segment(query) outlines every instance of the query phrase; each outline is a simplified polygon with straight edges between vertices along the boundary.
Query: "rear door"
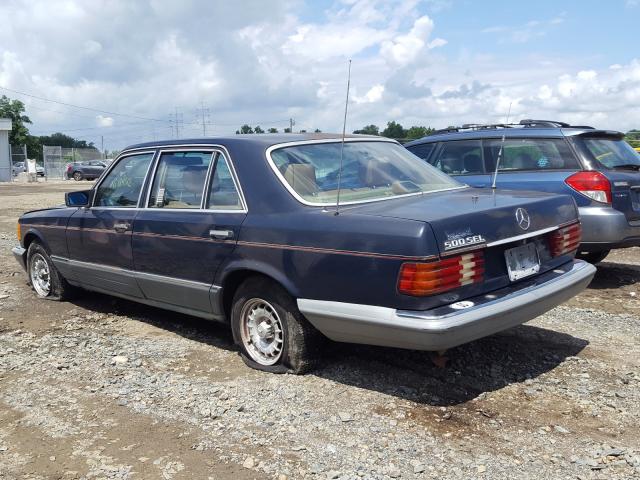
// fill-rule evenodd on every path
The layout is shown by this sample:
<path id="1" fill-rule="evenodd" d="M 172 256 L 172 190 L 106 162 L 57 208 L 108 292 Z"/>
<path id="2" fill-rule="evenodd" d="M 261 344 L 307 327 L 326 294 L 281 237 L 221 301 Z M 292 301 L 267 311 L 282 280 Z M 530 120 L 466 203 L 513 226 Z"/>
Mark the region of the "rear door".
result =
<path id="1" fill-rule="evenodd" d="M 235 248 L 241 225 L 246 215 L 245 205 L 227 154 L 221 149 L 182 149 L 162 150 L 157 164 L 144 207 L 135 219 L 133 235 L 133 257 L 139 285 L 147 298 L 182 308 L 189 313 L 207 316 L 222 314 L 214 310 L 213 303 L 218 290 L 213 284 L 215 273 L 220 264 Z"/>
<path id="2" fill-rule="evenodd" d="M 484 163 L 485 163 L 481 140 L 457 140 L 459 141 L 442 142 L 436 151 L 430 156 L 429 163 L 444 172 L 471 186 L 481 188 L 489 186 L 490 182 L 490 177 L 485 170 Z"/>
<path id="3" fill-rule="evenodd" d="M 561 138 L 507 138 L 503 143 L 501 138 L 483 140 L 484 159 L 485 157 L 488 172 L 494 172 L 500 150 L 503 146 L 496 182 L 496 187 L 506 189 L 539 191 L 562 194 L 569 194 L 576 197 L 576 192 L 565 183 L 565 179 L 580 169 L 578 161 L 575 155 L 565 139 Z"/>
<path id="4" fill-rule="evenodd" d="M 587 157 L 594 168 L 604 173 L 611 183 L 612 195 L 612 207 L 624 213 L 628 221 L 640 221 L 640 155 L 627 143 L 619 137 L 605 136 L 594 136 L 584 135 L 575 139 L 576 144 Z"/>

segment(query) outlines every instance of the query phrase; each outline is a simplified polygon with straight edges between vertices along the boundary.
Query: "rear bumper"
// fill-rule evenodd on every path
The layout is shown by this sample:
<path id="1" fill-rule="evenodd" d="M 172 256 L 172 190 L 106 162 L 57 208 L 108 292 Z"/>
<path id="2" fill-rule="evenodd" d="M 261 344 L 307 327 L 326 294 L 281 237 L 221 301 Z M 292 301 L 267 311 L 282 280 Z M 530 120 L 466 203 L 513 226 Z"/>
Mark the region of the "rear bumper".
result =
<path id="1" fill-rule="evenodd" d="M 640 222 L 629 223 L 624 214 L 610 207 L 602 206 L 579 207 L 581 225 L 582 223 L 582 241 L 580 249 L 584 251 L 597 251 L 636 246 L 640 246 Z"/>
<path id="2" fill-rule="evenodd" d="M 526 322 L 542 314 L 576 295 L 586 288 L 596 272 L 596 268 L 585 262 L 576 260 L 554 270 L 497 291 L 461 302 L 427 311 L 403 311 L 385 307 L 303 299 L 298 299 L 298 307 L 304 315 L 318 330 L 331 339 L 336 341 L 421 350 L 437 351 L 443 350 L 475 340 Z"/>
<path id="3" fill-rule="evenodd" d="M 12 253 L 14 257 L 26 272 L 26 249 L 20 246 L 17 246 L 12 248 Z"/>

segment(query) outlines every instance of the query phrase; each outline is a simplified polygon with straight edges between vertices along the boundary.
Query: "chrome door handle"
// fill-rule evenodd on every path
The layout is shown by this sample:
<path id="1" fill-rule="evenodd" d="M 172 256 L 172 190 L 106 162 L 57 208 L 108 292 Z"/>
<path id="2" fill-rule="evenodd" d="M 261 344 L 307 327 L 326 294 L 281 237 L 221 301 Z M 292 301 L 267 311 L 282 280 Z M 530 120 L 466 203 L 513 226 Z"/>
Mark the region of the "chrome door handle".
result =
<path id="1" fill-rule="evenodd" d="M 213 229 L 209 231 L 209 236 L 216 239 L 228 239 L 233 238 L 234 234 L 235 233 L 231 230 L 221 229 L 220 230 L 216 229 Z"/>
<path id="2" fill-rule="evenodd" d="M 128 230 L 130 226 L 130 224 L 126 223 L 115 223 L 113 228 L 114 228 L 115 231 L 119 233 L 122 233 Z"/>

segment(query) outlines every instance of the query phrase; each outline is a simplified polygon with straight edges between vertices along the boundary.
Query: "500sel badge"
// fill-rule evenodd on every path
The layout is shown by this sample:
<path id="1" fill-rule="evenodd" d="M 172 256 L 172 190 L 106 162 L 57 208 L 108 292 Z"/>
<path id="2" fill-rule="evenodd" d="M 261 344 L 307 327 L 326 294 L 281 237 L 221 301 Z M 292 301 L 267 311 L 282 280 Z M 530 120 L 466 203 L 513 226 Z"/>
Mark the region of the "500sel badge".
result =
<path id="1" fill-rule="evenodd" d="M 483 243 L 485 243 L 485 238 L 481 235 L 476 235 L 445 241 L 444 246 L 445 251 L 457 248 Z"/>

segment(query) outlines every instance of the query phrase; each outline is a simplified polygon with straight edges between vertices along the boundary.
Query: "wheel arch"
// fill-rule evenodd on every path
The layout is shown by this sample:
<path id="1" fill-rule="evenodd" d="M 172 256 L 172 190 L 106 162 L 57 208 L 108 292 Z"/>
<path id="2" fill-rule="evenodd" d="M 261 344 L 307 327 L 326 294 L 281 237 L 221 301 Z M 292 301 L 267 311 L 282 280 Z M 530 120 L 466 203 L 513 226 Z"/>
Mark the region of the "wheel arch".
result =
<path id="1" fill-rule="evenodd" d="M 49 255 L 51 251 L 41 232 L 35 229 L 29 229 L 25 234 L 23 238 L 23 246 L 28 252 L 29 247 L 33 242 L 37 240 L 41 244 L 42 244 Z"/>
<path id="2" fill-rule="evenodd" d="M 239 264 L 232 268 L 226 269 L 220 280 L 221 292 L 219 299 L 219 307 L 227 319 L 230 319 L 231 308 L 234 295 L 240 285 L 249 278 L 257 276 L 266 278 L 278 284 L 294 298 L 299 297 L 299 291 L 291 281 L 284 275 L 272 267 L 266 265 L 251 263 L 253 264 Z"/>

